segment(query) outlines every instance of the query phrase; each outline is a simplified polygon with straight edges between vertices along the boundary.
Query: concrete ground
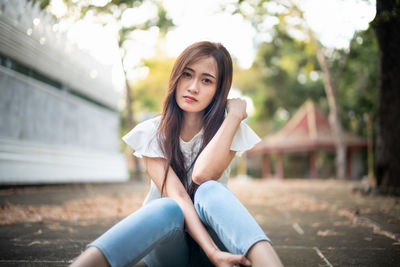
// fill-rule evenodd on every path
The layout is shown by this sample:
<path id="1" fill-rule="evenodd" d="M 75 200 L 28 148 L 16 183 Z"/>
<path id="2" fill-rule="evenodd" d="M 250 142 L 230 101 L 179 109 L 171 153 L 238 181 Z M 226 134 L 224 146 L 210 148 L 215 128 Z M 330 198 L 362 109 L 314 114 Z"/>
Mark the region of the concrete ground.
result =
<path id="1" fill-rule="evenodd" d="M 285 266 L 400 266 L 400 198 L 385 196 L 364 196 L 351 190 L 356 186 L 360 186 L 359 182 L 324 180 L 252 180 L 235 178 L 230 181 L 229 186 L 255 217 L 272 241 Z M 125 216 L 140 207 L 149 185 L 141 181 L 111 184 L 89 184 L 5 187 L 0 188 L 0 266 L 66 266 L 83 250 L 87 244 Z M 144 266 L 142 262 L 136 266 Z"/>

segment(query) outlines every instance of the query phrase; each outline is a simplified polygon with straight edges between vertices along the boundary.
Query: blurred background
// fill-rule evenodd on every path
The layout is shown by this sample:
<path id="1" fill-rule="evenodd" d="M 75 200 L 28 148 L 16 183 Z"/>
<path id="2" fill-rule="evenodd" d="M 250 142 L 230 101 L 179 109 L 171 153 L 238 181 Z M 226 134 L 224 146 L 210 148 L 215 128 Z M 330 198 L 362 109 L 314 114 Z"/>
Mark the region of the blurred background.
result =
<path id="1" fill-rule="evenodd" d="M 380 75 L 381 64 L 376 34 L 385 29 L 378 18 L 375 0 L 304 0 L 250 0 L 187 1 L 169 0 L 12 0 L 0 0 L 0 183 L 4 185 L 82 182 L 111 182 L 142 179 L 143 167 L 132 155 L 132 151 L 119 139 L 139 122 L 150 118 L 161 111 L 171 69 L 175 59 L 182 50 L 193 42 L 204 40 L 220 42 L 229 50 L 234 60 L 234 79 L 230 97 L 244 97 L 248 103 L 248 123 L 263 140 L 244 156 L 235 160 L 233 175 L 255 178 L 331 178 L 366 181 L 367 191 L 378 186 L 392 191 L 398 188 L 398 157 L 390 142 L 398 131 L 394 123 L 396 111 L 390 111 L 392 123 L 379 124 L 379 112 L 388 112 L 379 109 L 378 96 L 385 84 Z M 395 109 L 397 105 L 386 102 L 388 106 Z M 384 15 L 390 14 L 390 3 Z"/>

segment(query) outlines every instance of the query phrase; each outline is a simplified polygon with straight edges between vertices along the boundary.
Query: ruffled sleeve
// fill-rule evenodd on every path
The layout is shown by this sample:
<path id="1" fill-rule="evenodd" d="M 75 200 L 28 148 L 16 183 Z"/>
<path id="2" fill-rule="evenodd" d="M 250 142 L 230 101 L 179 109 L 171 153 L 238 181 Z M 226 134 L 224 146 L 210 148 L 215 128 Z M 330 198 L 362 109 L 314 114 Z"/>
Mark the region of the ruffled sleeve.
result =
<path id="1" fill-rule="evenodd" d="M 161 115 L 152 119 L 150 119 L 140 123 L 124 136 L 123 135 L 122 140 L 130 146 L 134 151 L 134 156 L 141 158 L 142 156 L 151 157 L 158 157 L 165 158 L 164 154 L 159 146 L 156 135 L 158 126 L 161 120 Z"/>
<path id="2" fill-rule="evenodd" d="M 233 151 L 240 152 L 236 154 L 239 156 L 244 152 L 250 149 L 256 144 L 262 140 L 258 137 L 258 136 L 246 123 L 242 121 L 233 139 L 230 149 Z"/>

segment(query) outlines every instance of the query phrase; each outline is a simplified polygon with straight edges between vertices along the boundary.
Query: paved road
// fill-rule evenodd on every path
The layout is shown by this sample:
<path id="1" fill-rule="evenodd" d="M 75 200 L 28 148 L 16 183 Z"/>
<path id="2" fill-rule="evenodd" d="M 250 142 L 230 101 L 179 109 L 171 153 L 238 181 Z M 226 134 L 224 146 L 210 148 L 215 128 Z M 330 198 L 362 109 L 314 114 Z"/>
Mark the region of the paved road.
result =
<path id="1" fill-rule="evenodd" d="M 272 241 L 285 266 L 400 266 L 400 198 L 377 196 L 363 196 L 351 190 L 360 183 L 328 180 L 264 180 L 232 179 L 228 185 L 255 217 Z M 87 244 L 125 216 L 140 207 L 148 188 L 146 183 L 130 182 L 121 184 L 91 184 L 0 188 L 0 266 L 65 266 L 82 251 Z"/>

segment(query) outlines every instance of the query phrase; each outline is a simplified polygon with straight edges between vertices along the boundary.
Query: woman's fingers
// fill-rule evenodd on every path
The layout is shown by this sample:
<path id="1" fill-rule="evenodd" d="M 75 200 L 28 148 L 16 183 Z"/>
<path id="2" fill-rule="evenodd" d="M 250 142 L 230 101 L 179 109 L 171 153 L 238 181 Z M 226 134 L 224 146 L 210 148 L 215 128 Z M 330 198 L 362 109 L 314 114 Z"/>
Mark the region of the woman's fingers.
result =
<path id="1" fill-rule="evenodd" d="M 251 263 L 245 256 L 241 255 L 235 255 L 231 254 L 230 262 L 235 265 L 235 266 L 239 264 L 245 266 L 251 266 Z"/>
<path id="2" fill-rule="evenodd" d="M 236 260 L 235 262 L 238 264 L 240 264 L 246 266 L 251 266 L 251 263 L 245 256 L 241 255 L 233 255 L 238 258 Z"/>
<path id="3" fill-rule="evenodd" d="M 247 266 L 251 266 L 251 263 L 246 257 L 242 255 L 232 254 L 228 252 L 226 252 L 218 251 L 215 255 L 214 253 L 215 258 L 213 258 L 215 266 L 220 267 L 232 267 L 240 265 Z"/>

